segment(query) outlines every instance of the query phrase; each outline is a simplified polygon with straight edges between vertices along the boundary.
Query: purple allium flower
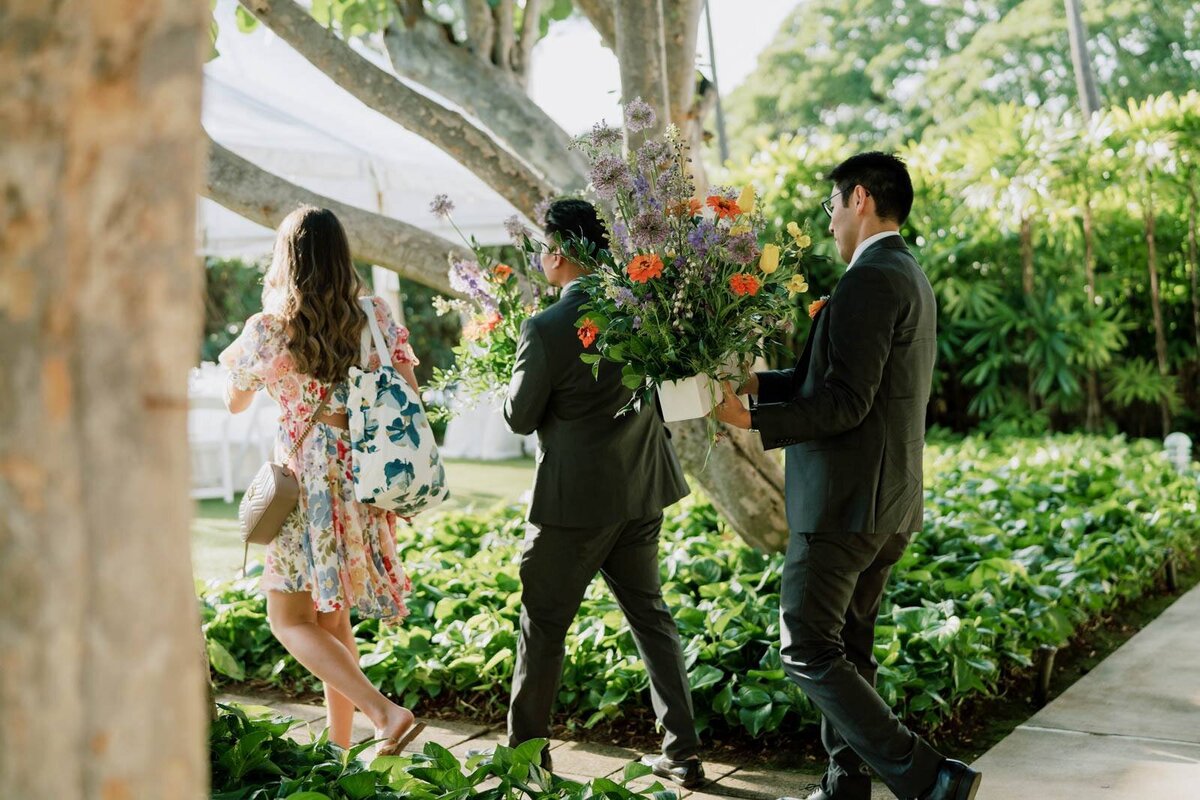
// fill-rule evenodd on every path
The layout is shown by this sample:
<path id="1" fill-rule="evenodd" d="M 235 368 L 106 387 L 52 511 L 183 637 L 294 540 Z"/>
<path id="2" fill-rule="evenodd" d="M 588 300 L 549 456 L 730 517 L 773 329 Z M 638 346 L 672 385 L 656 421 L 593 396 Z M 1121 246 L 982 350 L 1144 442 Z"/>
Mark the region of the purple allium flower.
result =
<path id="1" fill-rule="evenodd" d="M 593 126 L 590 136 L 592 144 L 598 148 L 604 148 L 618 146 L 623 142 L 623 135 L 620 129 L 606 125 L 602 123 L 598 123 Z"/>
<path id="2" fill-rule="evenodd" d="M 522 243 L 525 236 L 529 235 L 530 231 L 526 227 L 518 215 L 512 215 L 505 220 L 503 224 L 506 231 L 513 241 L 518 244 Z"/>
<path id="3" fill-rule="evenodd" d="M 639 97 L 626 104 L 625 113 L 626 128 L 633 133 L 653 127 L 656 120 L 656 115 L 653 109 Z"/>
<path id="4" fill-rule="evenodd" d="M 638 161 L 644 170 L 653 166 L 664 166 L 670 155 L 668 148 L 663 142 L 655 139 L 650 139 L 643 143 L 638 152 Z"/>
<path id="5" fill-rule="evenodd" d="M 617 195 L 618 191 L 632 189 L 632 177 L 625 161 L 618 156 L 603 156 L 596 162 L 591 171 L 590 177 L 597 194 L 602 198 L 611 200 Z"/>
<path id="6" fill-rule="evenodd" d="M 744 233 L 730 238 L 725 245 L 725 250 L 731 260 L 739 264 L 745 265 L 754 261 L 759 254 L 756 238 L 753 233 Z"/>
<path id="7" fill-rule="evenodd" d="M 703 219 L 687 236 L 688 243 L 696 252 L 699 257 L 704 258 L 712 248 L 720 244 L 720 234 L 712 223 Z"/>
<path id="8" fill-rule="evenodd" d="M 634 246 L 640 249 L 652 249 L 663 243 L 669 235 L 669 228 L 665 218 L 662 214 L 651 211 L 640 213 L 633 221 L 631 228 L 631 238 Z"/>
<path id="9" fill-rule="evenodd" d="M 438 217 L 444 218 L 448 218 L 454 209 L 454 204 L 446 194 L 438 194 L 432 200 L 429 207 L 431 213 Z"/>

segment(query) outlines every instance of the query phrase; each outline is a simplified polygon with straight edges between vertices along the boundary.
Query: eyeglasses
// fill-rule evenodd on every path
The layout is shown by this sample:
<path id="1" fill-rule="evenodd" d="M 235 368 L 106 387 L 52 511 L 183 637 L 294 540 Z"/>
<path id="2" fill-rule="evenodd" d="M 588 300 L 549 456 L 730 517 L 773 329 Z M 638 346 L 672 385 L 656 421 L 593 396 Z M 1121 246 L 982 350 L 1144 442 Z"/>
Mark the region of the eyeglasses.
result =
<path id="1" fill-rule="evenodd" d="M 851 191 L 859 185 L 855 185 L 846 189 L 844 189 L 832 195 L 821 203 L 822 208 L 830 218 L 832 218 L 833 212 L 833 205 L 832 201 L 840 195 L 847 191 Z M 869 194 L 865 188 L 864 186 L 864 193 Z"/>

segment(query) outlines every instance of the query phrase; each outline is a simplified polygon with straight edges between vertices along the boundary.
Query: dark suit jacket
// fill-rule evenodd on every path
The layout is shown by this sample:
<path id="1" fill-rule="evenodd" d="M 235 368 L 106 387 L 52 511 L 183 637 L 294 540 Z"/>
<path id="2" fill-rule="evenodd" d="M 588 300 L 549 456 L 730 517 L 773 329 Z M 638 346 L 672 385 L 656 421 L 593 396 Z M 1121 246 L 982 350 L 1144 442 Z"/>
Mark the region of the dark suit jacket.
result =
<path id="1" fill-rule="evenodd" d="M 578 287 L 570 286 L 553 306 L 527 320 L 522 326 L 515 367 L 503 411 L 511 431 L 524 435 L 537 430 L 539 445 L 533 495 L 528 517 L 532 523 L 570 527 L 599 527 L 651 516 L 687 494 L 688 487 L 655 406 L 644 403 L 639 411 L 615 416 L 632 398 L 632 392 L 623 386 L 618 364 L 601 361 L 598 379 L 593 377 L 591 367 L 580 360 L 583 349 L 575 327 L 588 296 Z"/>
<path id="2" fill-rule="evenodd" d="M 752 427 L 760 432 L 765 449 L 786 447 L 786 505 L 790 531 L 807 533 L 828 532 L 890 533 L 919 531 L 923 516 L 922 464 L 926 407 L 929 399 L 936 347 L 936 300 L 927 278 L 899 235 L 872 243 L 841 279 L 825 307 L 817 314 L 804 349 L 793 369 L 759 373 L 758 407 L 752 411 Z"/>

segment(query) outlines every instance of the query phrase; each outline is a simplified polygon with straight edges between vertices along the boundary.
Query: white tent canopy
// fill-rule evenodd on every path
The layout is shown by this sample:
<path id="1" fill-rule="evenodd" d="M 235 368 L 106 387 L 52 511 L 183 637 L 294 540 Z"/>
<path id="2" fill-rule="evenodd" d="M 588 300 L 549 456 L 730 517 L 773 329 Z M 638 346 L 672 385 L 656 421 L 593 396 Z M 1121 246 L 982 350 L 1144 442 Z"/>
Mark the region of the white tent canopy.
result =
<path id="1" fill-rule="evenodd" d="M 218 57 L 205 66 L 203 124 L 212 139 L 266 170 L 307 189 L 339 201 L 401 220 L 457 242 L 453 228 L 428 212 L 429 202 L 436 193 L 449 194 L 456 204 L 455 221 L 468 234 L 489 245 L 507 241 L 502 222 L 517 211 L 461 164 L 421 137 L 404 129 L 354 98 L 263 26 L 245 35 L 235 27 L 233 0 L 221 0 L 215 13 L 219 24 Z M 199 241 L 202 254 L 224 256 L 256 256 L 271 252 L 273 232 L 241 217 L 206 199 L 199 207 Z"/>

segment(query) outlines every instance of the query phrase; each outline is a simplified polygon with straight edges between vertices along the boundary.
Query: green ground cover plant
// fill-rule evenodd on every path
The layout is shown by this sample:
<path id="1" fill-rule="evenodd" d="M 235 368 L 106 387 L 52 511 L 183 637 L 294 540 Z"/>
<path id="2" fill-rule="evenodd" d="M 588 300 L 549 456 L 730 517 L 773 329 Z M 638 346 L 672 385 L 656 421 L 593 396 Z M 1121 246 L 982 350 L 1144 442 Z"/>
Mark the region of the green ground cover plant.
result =
<path id="1" fill-rule="evenodd" d="M 210 762 L 213 800 L 431 800 L 448 797 L 478 800 L 579 800 L 601 796 L 615 800 L 673 800 L 678 796 L 655 783 L 645 792 L 632 791 L 626 784 L 651 773 L 649 768 L 633 762 L 626 768 L 622 782 L 602 778 L 583 783 L 554 776 L 539 767 L 540 752 L 547 743 L 544 739 L 531 740 L 514 749 L 498 745 L 494 750 L 461 759 L 437 743 L 427 743 L 421 753 L 368 759 L 372 741 L 345 750 L 327 742 L 324 736 L 306 745 L 286 737 L 286 733 L 302 723 L 264 708 L 219 705 L 210 730 Z"/>
<path id="2" fill-rule="evenodd" d="M 1176 475 L 1154 442 L 1063 435 L 1034 439 L 968 439 L 931 444 L 926 457 L 926 523 L 894 571 L 878 626 L 879 689 L 887 701 L 921 730 L 935 729 L 966 699 L 997 694 L 1005 676 L 1030 666 L 1040 645 L 1057 645 L 1126 599 L 1140 596 L 1159 583 L 1167 549 L 1189 559 L 1200 543 L 1197 477 Z M 423 702 L 455 706 L 470 716 L 499 717 L 508 701 L 520 600 L 517 559 L 523 534 L 522 510 L 511 506 L 486 515 L 447 513 L 406 532 L 400 548 L 414 582 L 410 617 L 400 629 L 380 630 L 372 620 L 358 623 L 362 665 L 375 684 L 419 711 Z M 780 555 L 758 553 L 727 529 L 708 503 L 696 498 L 673 509 L 664 527 L 662 549 L 664 589 L 682 636 L 700 726 L 741 729 L 751 736 L 815 723 L 818 714 L 784 674 L 779 651 Z M 569 638 L 558 707 L 583 727 L 622 716 L 646 701 L 647 677 L 621 614 L 602 581 L 593 583 Z M 264 602 L 250 580 L 204 587 L 201 602 L 211 664 L 219 680 L 260 680 L 293 692 L 316 688 L 312 680 L 275 642 L 266 625 Z"/>

